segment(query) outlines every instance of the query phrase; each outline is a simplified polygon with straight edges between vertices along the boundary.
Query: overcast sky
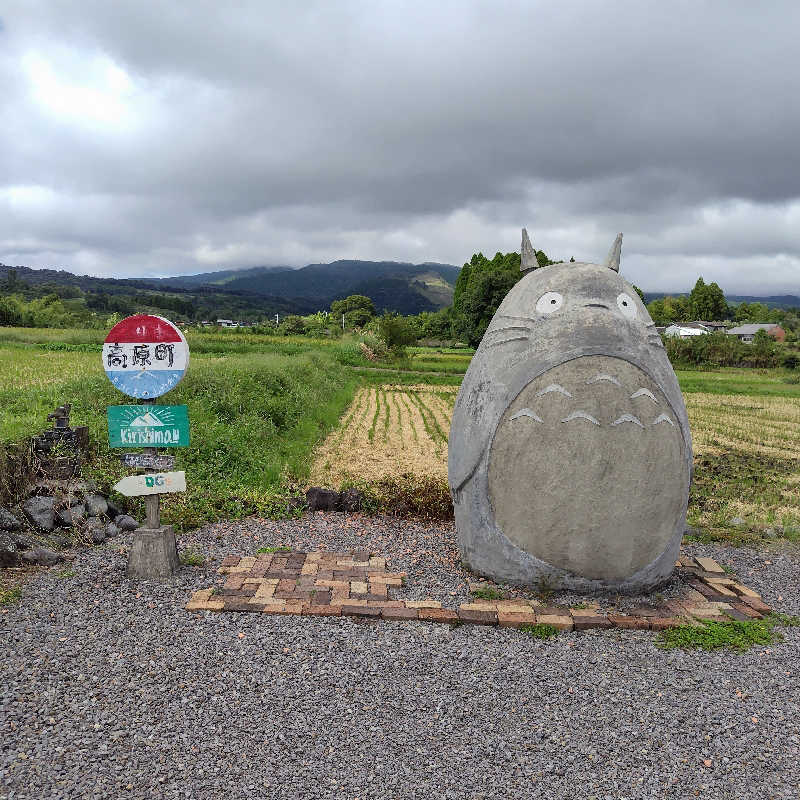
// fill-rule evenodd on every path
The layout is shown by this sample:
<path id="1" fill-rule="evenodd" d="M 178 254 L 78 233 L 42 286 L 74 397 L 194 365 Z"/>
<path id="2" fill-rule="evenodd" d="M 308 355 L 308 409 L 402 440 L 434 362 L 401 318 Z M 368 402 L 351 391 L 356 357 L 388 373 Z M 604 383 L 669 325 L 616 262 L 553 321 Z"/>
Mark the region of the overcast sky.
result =
<path id="1" fill-rule="evenodd" d="M 346 258 L 463 263 L 475 252 L 518 251 L 521 226 L 551 258 L 602 260 L 618 231 L 624 231 L 622 274 L 646 290 L 688 290 L 699 274 L 731 293 L 800 293 L 800 4 L 793 2 L 644 2 L 467 2 L 250 2 L 121 0 L 5 0 L 0 15 L 0 262 L 107 276 L 154 276 L 269 264 L 295 265 Z"/>

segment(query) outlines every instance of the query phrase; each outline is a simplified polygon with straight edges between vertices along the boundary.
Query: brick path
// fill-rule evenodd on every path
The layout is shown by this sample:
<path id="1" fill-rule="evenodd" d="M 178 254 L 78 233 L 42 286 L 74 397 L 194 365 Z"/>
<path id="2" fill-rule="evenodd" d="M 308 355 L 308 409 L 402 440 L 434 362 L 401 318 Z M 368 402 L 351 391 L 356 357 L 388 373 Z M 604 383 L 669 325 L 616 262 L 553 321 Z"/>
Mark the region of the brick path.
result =
<path id="1" fill-rule="evenodd" d="M 676 573 L 683 583 L 681 595 L 657 608 L 650 606 L 621 613 L 604 613 L 596 603 L 588 602 L 584 608 L 549 606 L 532 599 L 481 601 L 462 604 L 457 608 L 444 608 L 438 600 L 410 601 L 393 597 L 403 587 L 406 574 L 386 571 L 386 560 L 367 551 L 354 551 L 349 553 L 285 551 L 244 557 L 227 556 L 218 571 L 228 576 L 223 587 L 195 591 L 185 608 L 190 611 L 223 611 L 322 616 L 353 616 L 391 621 L 418 620 L 443 623 L 461 623 L 517 627 L 527 624 L 548 624 L 562 630 L 616 627 L 641 630 L 657 630 L 688 623 L 697 624 L 697 619 L 738 620 L 759 619 L 771 610 L 756 593 L 729 577 L 714 559 L 682 557 L 676 564 Z"/>

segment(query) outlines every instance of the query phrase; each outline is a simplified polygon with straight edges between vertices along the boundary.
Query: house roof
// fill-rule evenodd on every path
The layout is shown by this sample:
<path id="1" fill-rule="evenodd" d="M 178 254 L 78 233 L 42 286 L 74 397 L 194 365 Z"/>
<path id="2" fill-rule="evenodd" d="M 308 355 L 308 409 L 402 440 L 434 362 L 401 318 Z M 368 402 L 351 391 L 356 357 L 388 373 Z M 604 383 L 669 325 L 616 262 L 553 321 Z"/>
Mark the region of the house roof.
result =
<path id="1" fill-rule="evenodd" d="M 764 330 L 768 331 L 774 328 L 778 327 L 778 325 L 774 323 L 753 323 L 751 324 L 745 324 L 728 330 L 728 334 L 741 335 L 752 335 L 760 330 Z"/>

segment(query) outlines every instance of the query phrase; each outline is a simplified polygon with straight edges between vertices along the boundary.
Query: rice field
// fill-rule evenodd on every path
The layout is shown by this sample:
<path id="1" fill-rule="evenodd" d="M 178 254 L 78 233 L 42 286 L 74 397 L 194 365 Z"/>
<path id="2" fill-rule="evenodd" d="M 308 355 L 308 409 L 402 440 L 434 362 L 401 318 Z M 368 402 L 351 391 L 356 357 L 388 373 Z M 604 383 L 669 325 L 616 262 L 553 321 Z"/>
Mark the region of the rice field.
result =
<path id="1" fill-rule="evenodd" d="M 729 395 L 697 392 L 685 395 L 692 430 L 695 455 L 695 475 L 689 514 L 690 522 L 712 531 L 724 529 L 731 517 L 743 517 L 753 530 L 770 525 L 800 526 L 800 397 Z M 407 474 L 447 482 L 447 439 L 457 386 L 407 385 L 388 384 L 361 387 L 339 426 L 317 449 L 310 476 L 312 484 L 338 488 L 349 483 L 373 483 Z"/>
<path id="2" fill-rule="evenodd" d="M 365 385 L 358 391 L 339 428 L 331 434 L 317 450 L 310 478 L 315 485 L 338 486 L 352 482 L 372 482 L 405 474 L 447 480 L 447 441 L 453 407 L 458 387 L 423 385 Z"/>

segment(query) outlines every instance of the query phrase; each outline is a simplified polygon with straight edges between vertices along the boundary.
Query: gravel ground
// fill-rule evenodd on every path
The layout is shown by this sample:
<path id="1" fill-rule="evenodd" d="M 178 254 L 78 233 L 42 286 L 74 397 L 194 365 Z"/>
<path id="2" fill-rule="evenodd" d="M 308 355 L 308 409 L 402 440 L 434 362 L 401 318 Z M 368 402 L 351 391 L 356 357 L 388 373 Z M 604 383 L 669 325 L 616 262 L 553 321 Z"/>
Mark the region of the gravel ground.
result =
<path id="1" fill-rule="evenodd" d="M 466 574 L 458 568 L 452 525 L 424 525 L 379 518 L 315 514 L 298 521 L 219 523 L 184 536 L 180 544 L 211 556 L 206 568 L 184 568 L 172 584 L 130 583 L 124 576 L 126 539 L 75 554 L 72 577 L 62 577 L 64 565 L 40 572 L 26 584 L 22 601 L 0 616 L 0 798 L 214 798 L 236 794 L 250 798 L 454 798 L 800 798 L 800 629 L 785 630 L 785 643 L 744 653 L 659 651 L 649 632 L 582 632 L 540 642 L 513 630 L 418 623 L 360 623 L 351 619 L 278 617 L 254 614 L 190 614 L 182 609 L 192 589 L 211 585 L 223 555 L 253 553 L 258 546 L 288 544 L 301 549 L 372 549 L 389 555 L 389 567 L 410 572 L 406 597 L 434 596 L 452 606 L 467 597 Z M 800 614 L 800 553 L 787 550 L 763 551 L 694 545 L 685 552 L 717 558 L 784 612 Z"/>

